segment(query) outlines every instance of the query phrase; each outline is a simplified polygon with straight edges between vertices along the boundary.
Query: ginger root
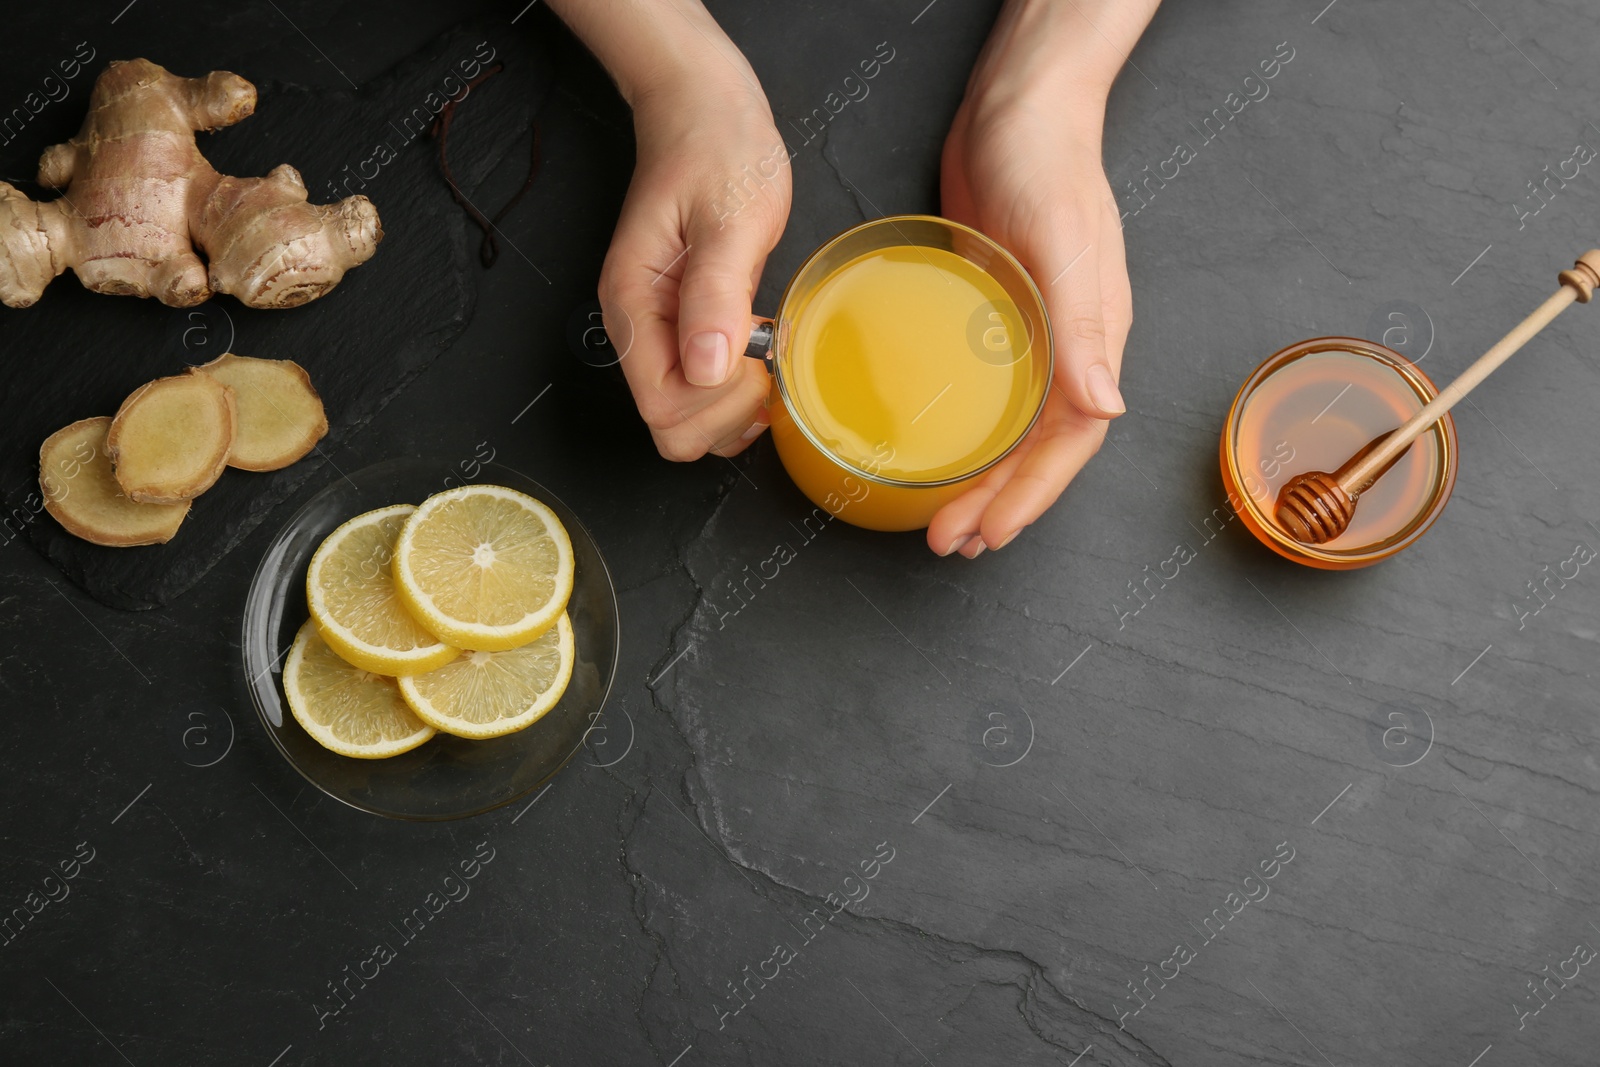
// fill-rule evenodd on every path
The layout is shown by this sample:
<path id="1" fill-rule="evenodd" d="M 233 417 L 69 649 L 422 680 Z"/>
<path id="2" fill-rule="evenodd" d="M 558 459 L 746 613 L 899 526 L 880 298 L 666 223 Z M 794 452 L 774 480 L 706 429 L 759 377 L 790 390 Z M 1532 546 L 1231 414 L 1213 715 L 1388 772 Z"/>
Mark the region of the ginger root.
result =
<path id="1" fill-rule="evenodd" d="M 348 269 L 370 259 L 383 235 L 377 211 L 367 197 L 356 195 L 332 205 L 310 205 L 301 175 L 285 163 L 262 178 L 222 177 L 200 153 L 193 134 L 240 122 L 255 110 L 255 86 L 234 73 L 214 72 L 203 78 L 182 78 L 145 59 L 112 62 L 96 81 L 86 119 L 76 138 L 46 150 L 39 163 L 39 184 L 66 192 L 58 199 L 35 203 L 6 182 L 0 182 L 0 303 L 17 308 L 34 304 L 52 279 L 71 267 L 85 287 L 99 293 L 153 297 L 172 307 L 190 307 L 222 291 L 255 308 L 283 308 L 301 305 L 332 290 Z"/>

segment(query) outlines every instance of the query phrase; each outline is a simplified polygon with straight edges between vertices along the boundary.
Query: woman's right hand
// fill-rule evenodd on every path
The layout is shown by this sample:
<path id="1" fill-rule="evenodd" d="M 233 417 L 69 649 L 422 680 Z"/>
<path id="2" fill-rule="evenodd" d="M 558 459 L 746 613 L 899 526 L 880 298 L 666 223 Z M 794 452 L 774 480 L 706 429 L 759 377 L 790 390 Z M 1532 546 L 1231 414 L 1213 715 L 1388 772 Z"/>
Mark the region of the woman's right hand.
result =
<path id="1" fill-rule="evenodd" d="M 601 274 L 599 293 L 605 323 L 637 405 L 663 457 L 684 462 L 709 453 L 731 457 L 746 448 L 768 424 L 765 402 L 771 385 L 763 363 L 743 357 L 750 330 L 753 297 L 766 257 L 783 233 L 791 202 L 789 151 L 775 127 L 768 104 L 743 58 L 724 63 L 725 54 L 712 59 L 712 67 L 659 78 L 633 98 L 637 151 L 635 170 Z"/>

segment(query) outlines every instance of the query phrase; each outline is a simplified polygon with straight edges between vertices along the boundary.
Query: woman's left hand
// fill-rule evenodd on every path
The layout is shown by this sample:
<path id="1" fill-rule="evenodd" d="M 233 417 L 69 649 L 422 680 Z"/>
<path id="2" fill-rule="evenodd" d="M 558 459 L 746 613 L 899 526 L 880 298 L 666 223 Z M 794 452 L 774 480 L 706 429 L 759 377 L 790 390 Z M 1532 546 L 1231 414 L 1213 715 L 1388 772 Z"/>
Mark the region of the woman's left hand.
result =
<path id="1" fill-rule="evenodd" d="M 943 214 L 985 233 L 1019 258 L 1043 294 L 1056 348 L 1055 374 L 1042 414 L 1025 440 L 974 487 L 938 511 L 926 532 L 930 549 L 943 556 L 958 551 L 971 559 L 987 548 L 1001 548 L 1048 509 L 1104 441 L 1110 420 L 1126 410 L 1118 387 L 1123 349 L 1131 325 L 1132 301 L 1118 209 L 1100 160 L 1105 86 L 1075 84 L 1056 76 L 1061 64 L 1039 55 L 1038 36 L 1001 25 L 979 62 L 944 146 L 941 177 Z"/>

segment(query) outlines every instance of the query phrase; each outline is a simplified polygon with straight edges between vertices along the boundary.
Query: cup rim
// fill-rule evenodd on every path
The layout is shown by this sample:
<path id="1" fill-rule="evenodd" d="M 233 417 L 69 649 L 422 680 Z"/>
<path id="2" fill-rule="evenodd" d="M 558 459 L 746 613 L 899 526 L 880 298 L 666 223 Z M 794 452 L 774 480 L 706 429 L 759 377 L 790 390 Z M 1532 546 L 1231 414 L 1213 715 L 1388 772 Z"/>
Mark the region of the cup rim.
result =
<path id="1" fill-rule="evenodd" d="M 1043 296 L 1029 272 L 1012 253 L 990 237 L 971 227 L 940 216 L 913 213 L 883 216 L 857 224 L 824 241 L 803 261 L 790 278 L 780 298 L 774 322 L 783 323 L 796 283 L 823 254 L 844 240 L 864 230 L 887 225 L 898 229 L 895 224 L 902 221 L 929 222 L 962 232 L 980 241 L 1011 264 L 1025 282 L 1039 312 L 1039 329 L 1033 340 L 1035 351 L 1042 337 L 1047 359 L 1046 386 L 1033 413 L 1010 444 L 990 460 L 970 470 L 938 480 L 918 481 L 891 478 L 852 463 L 839 456 L 820 440 L 791 398 L 783 372 L 781 358 L 772 359 L 772 371 L 781 399 L 795 426 L 821 455 L 844 471 L 883 486 L 914 489 L 940 488 L 969 480 L 991 469 L 1012 453 L 1030 433 L 1042 415 L 1053 379 L 1055 356 L 1052 330 Z M 905 245 L 915 244 L 906 238 Z"/>
<path id="2" fill-rule="evenodd" d="M 1387 364 L 1423 394 L 1423 404 L 1437 396 L 1440 390 L 1428 375 L 1405 356 L 1377 342 L 1349 336 L 1331 335 L 1305 339 L 1280 349 L 1262 361 L 1239 388 L 1228 411 L 1220 441 L 1225 488 L 1236 493 L 1243 506 L 1236 510 L 1257 539 L 1275 552 L 1296 563 L 1327 569 L 1355 569 L 1386 560 L 1414 544 L 1438 519 L 1451 497 L 1459 468 L 1459 444 L 1452 413 L 1444 413 L 1437 424 L 1441 427 L 1440 472 L 1430 491 L 1431 499 L 1403 538 L 1381 548 L 1359 552 L 1333 552 L 1294 540 L 1282 531 L 1263 512 L 1245 486 L 1233 442 L 1246 398 L 1272 373 L 1291 360 L 1320 351 L 1346 351 Z"/>

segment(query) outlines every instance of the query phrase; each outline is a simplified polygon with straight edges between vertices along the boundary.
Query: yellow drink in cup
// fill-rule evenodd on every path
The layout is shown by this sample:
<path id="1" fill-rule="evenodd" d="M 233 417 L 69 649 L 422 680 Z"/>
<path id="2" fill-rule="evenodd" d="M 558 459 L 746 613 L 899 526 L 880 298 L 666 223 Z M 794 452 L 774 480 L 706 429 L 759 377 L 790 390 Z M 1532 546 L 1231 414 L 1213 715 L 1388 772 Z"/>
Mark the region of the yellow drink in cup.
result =
<path id="1" fill-rule="evenodd" d="M 1043 407 L 1053 363 L 1049 326 L 1037 289 L 1014 258 L 982 235 L 958 224 L 924 215 L 879 219 L 841 234 L 814 253 L 789 284 L 773 327 L 772 433 L 781 461 L 798 486 L 815 504 L 849 523 L 881 531 L 924 528 L 938 509 L 973 485 L 1026 435 Z"/>

